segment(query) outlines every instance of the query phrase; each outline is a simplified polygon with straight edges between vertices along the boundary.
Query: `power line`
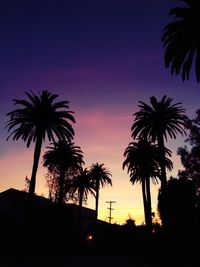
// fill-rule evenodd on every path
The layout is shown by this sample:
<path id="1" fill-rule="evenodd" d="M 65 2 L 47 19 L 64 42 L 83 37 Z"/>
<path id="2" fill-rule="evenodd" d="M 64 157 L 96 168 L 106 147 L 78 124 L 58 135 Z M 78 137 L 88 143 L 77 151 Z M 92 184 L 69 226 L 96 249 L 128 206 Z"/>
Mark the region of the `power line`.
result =
<path id="1" fill-rule="evenodd" d="M 115 201 L 106 201 L 106 203 L 109 203 L 109 208 L 108 206 L 109 212 L 109 218 L 108 216 L 109 220 L 109 222 L 110 224 L 112 219 L 113 219 L 111 215 L 112 210 L 115 210 L 112 208 L 112 204 L 117 202 Z"/>

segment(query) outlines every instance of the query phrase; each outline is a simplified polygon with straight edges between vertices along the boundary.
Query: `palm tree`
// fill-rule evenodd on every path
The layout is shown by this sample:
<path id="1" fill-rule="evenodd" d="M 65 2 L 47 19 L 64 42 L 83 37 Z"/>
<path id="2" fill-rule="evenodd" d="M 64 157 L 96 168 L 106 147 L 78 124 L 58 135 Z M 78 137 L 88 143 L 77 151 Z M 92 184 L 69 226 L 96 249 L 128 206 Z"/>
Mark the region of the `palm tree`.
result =
<path id="1" fill-rule="evenodd" d="M 192 66 L 194 64 L 195 71 L 197 82 L 200 82 L 200 35 L 199 31 L 200 19 L 200 6 L 199 1 L 193 0 L 181 0 L 186 3 L 186 6 L 176 7 L 170 10 L 169 15 L 173 15 L 175 18 L 172 22 L 165 26 L 163 35 L 162 40 L 165 50 L 164 58 L 165 62 L 165 66 L 171 68 L 171 74 L 182 74 L 182 80 L 189 80 L 189 78 Z"/>
<path id="2" fill-rule="evenodd" d="M 94 185 L 92 178 L 91 180 L 91 175 L 87 168 L 83 169 L 81 167 L 79 175 L 75 176 L 72 180 L 69 187 L 69 192 L 71 196 L 74 196 L 76 194 L 78 195 L 79 203 L 79 207 L 78 222 L 80 228 L 81 223 L 82 207 L 84 199 L 85 200 L 87 200 L 89 194 L 95 196 Z"/>
<path id="3" fill-rule="evenodd" d="M 185 134 L 184 126 L 187 120 L 185 113 L 185 109 L 181 108 L 180 103 L 171 104 L 173 99 L 168 97 L 166 95 L 162 97 L 161 101 L 157 101 L 156 97 L 150 97 L 150 106 L 145 103 L 139 100 L 139 105 L 140 110 L 134 114 L 135 118 L 131 129 L 133 138 L 142 137 L 140 138 L 145 138 L 149 139 L 154 142 L 157 142 L 159 150 L 160 156 L 161 180 L 161 187 L 163 191 L 166 186 L 167 178 L 166 179 L 165 160 L 165 149 L 164 140 L 167 140 L 168 136 L 175 139 L 177 134 Z"/>
<path id="4" fill-rule="evenodd" d="M 46 90 L 44 90 L 36 96 L 33 92 L 29 93 L 27 92 L 25 93 L 29 101 L 21 99 L 20 100 L 16 99 L 13 100 L 15 105 L 19 105 L 20 107 L 12 111 L 6 115 L 10 117 L 6 127 L 8 128 L 8 132 L 12 130 L 11 134 L 8 136 L 7 141 L 13 135 L 13 140 L 17 140 L 20 138 L 26 143 L 28 148 L 30 146 L 31 142 L 35 142 L 34 158 L 31 178 L 30 183 L 29 192 L 32 196 L 35 192 L 36 176 L 41 150 L 42 144 L 45 140 L 46 134 L 49 141 L 55 141 L 55 136 L 60 140 L 71 140 L 74 135 L 74 131 L 70 122 L 76 123 L 72 114 L 73 112 L 68 110 L 68 101 L 54 102 L 58 96 L 57 94 L 53 94 Z"/>
<path id="5" fill-rule="evenodd" d="M 136 142 L 131 142 L 125 150 L 124 155 L 125 159 L 122 166 L 123 168 L 127 167 L 127 171 L 130 175 L 130 180 L 133 185 L 139 181 L 142 185 L 142 191 L 144 210 L 145 220 L 147 228 L 151 233 L 152 225 L 152 219 L 151 202 L 150 179 L 152 179 L 153 183 L 158 183 L 157 178 L 160 178 L 159 154 L 159 150 L 157 145 L 146 139 L 141 138 Z M 166 157 L 165 163 L 168 169 L 172 169 L 172 162 Z M 171 154 L 170 150 L 165 149 L 166 156 L 170 156 Z"/>
<path id="6" fill-rule="evenodd" d="M 100 187 L 104 187 L 106 185 L 111 185 L 112 187 L 112 182 L 111 178 L 112 176 L 108 169 L 103 165 L 105 164 L 94 163 L 96 164 L 92 164 L 90 168 L 90 172 L 93 180 L 95 184 L 95 190 L 96 194 L 95 201 L 96 219 L 97 221 L 98 215 L 98 209 L 99 197 L 99 193 Z"/>
<path id="7" fill-rule="evenodd" d="M 68 141 L 62 140 L 59 141 L 54 143 L 52 147 L 47 147 L 49 150 L 44 154 L 43 159 L 43 166 L 48 168 L 49 173 L 55 173 L 55 171 L 58 175 L 58 183 L 59 187 L 58 198 L 58 203 L 60 203 L 61 204 L 64 200 L 66 193 L 66 189 L 67 181 L 69 177 L 68 176 L 73 174 L 79 170 L 84 163 L 83 158 L 83 152 L 82 152 L 80 147 L 79 146 L 75 146 L 74 143 Z"/>

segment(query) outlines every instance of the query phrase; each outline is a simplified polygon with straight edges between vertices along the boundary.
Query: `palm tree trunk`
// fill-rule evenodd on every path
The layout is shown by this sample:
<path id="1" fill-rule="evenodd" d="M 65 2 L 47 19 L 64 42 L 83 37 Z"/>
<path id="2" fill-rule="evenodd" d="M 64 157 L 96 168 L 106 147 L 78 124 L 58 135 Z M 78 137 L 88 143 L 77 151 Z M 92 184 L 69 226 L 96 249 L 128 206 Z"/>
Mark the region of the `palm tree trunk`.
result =
<path id="1" fill-rule="evenodd" d="M 164 139 L 162 135 L 160 133 L 160 136 L 158 136 L 158 145 L 160 153 L 160 160 L 161 176 L 161 194 L 164 194 L 165 190 L 166 192 L 167 182 L 166 172 L 165 163 L 165 154 Z M 166 223 L 163 217 L 162 222 L 162 226 L 165 227 Z"/>
<path id="2" fill-rule="evenodd" d="M 39 160 L 41 152 L 42 142 L 42 136 L 40 135 L 39 134 L 36 140 L 35 148 L 34 153 L 34 158 L 32 172 L 30 183 L 29 189 L 29 193 L 30 195 L 34 195 L 35 191 L 36 179 L 36 175 L 38 167 Z"/>
<path id="3" fill-rule="evenodd" d="M 147 201 L 147 227 L 150 233 L 152 232 L 152 216 L 151 203 L 151 199 L 150 184 L 150 178 L 147 178 L 146 181 L 146 185 Z"/>
<path id="4" fill-rule="evenodd" d="M 148 215 L 147 204 L 146 189 L 145 185 L 145 181 L 146 180 L 142 179 L 142 189 L 143 203 L 144 209 L 145 221 L 146 227 L 148 224 Z"/>
<path id="5" fill-rule="evenodd" d="M 96 219 L 96 223 L 98 219 L 98 211 L 99 197 L 99 180 L 97 180 L 96 183 L 96 191 L 95 204 L 96 218 L 95 216 Z"/>
<path id="6" fill-rule="evenodd" d="M 159 134 L 158 137 L 158 146 L 160 153 L 160 160 L 161 176 L 161 191 L 164 191 L 166 189 L 167 181 L 166 173 L 165 162 L 166 161 L 165 158 L 165 152 L 164 139 L 162 134 Z"/>
<path id="7" fill-rule="evenodd" d="M 82 215 L 82 210 L 83 196 L 83 190 L 80 190 L 79 199 L 79 205 L 78 220 L 78 231 L 82 230 L 81 229 L 81 225 Z"/>

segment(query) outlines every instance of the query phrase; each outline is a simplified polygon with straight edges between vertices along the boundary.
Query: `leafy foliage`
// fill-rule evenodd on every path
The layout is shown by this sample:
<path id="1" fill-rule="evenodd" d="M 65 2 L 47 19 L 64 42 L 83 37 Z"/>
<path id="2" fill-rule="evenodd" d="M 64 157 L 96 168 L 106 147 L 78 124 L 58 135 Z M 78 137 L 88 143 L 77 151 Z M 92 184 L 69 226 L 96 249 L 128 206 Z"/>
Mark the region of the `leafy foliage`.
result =
<path id="1" fill-rule="evenodd" d="M 130 142 L 124 153 L 124 157 L 126 157 L 125 161 L 123 163 L 123 170 L 126 166 L 127 170 L 130 175 L 130 180 L 133 185 L 136 182 L 141 182 L 142 179 L 152 178 L 152 182 L 157 183 L 157 178 L 160 178 L 159 152 L 158 146 L 150 141 L 143 139 L 139 139 L 138 142 Z M 172 163 L 170 159 L 166 157 L 166 165 L 171 171 L 172 167 Z M 165 151 L 168 156 L 171 156 L 171 151 L 166 149 Z"/>
<path id="2" fill-rule="evenodd" d="M 187 118 L 185 114 L 185 109 L 181 107 L 181 103 L 177 103 L 173 104 L 172 101 L 173 99 L 164 95 L 159 102 L 154 96 L 150 97 L 150 105 L 147 104 L 139 100 L 139 105 L 140 110 L 134 114 L 135 118 L 131 129 L 133 138 L 145 138 L 149 140 L 158 144 L 159 154 L 159 163 L 161 170 L 161 186 L 163 189 L 165 188 L 167 179 L 166 174 L 166 158 L 164 140 L 168 141 L 166 137 L 175 138 L 178 133 L 185 134 L 184 126 Z"/>
<path id="3" fill-rule="evenodd" d="M 21 99 L 14 99 L 14 105 L 18 105 L 22 107 L 12 111 L 7 114 L 10 118 L 6 126 L 10 132 L 13 128 L 13 130 L 7 139 L 13 136 L 13 140 L 17 140 L 20 138 L 27 143 L 27 147 L 30 147 L 31 142 L 35 142 L 38 137 L 38 134 L 42 135 L 43 142 L 45 140 L 45 136 L 48 136 L 49 141 L 55 141 L 54 135 L 60 140 L 66 140 L 73 139 L 74 131 L 69 121 L 74 122 L 76 121 L 72 115 L 73 111 L 68 111 L 68 101 L 53 102 L 59 95 L 53 94 L 44 89 L 39 95 L 35 95 L 32 91 L 31 93 L 25 92 L 26 96 L 27 96 L 29 101 Z"/>
<path id="4" fill-rule="evenodd" d="M 139 181 L 142 185 L 143 202 L 144 208 L 145 219 L 147 227 L 151 230 L 152 226 L 152 218 L 151 205 L 150 182 L 150 178 L 155 184 L 161 176 L 161 173 L 159 161 L 159 150 L 157 145 L 146 139 L 141 138 L 136 142 L 131 142 L 126 149 L 124 153 L 125 159 L 123 163 L 123 169 L 127 166 L 127 171 L 130 176 L 130 180 L 132 184 L 134 184 Z M 172 162 L 166 157 L 166 165 L 170 170 L 172 167 Z M 171 152 L 166 149 L 166 154 L 171 157 Z"/>
<path id="5" fill-rule="evenodd" d="M 86 201 L 88 197 L 89 194 L 95 196 L 95 186 L 90 173 L 88 169 L 87 168 L 83 169 L 80 169 L 80 170 L 79 174 L 72 179 L 70 183 L 69 190 L 69 192 L 72 198 L 74 195 L 76 193 L 79 199 L 79 205 L 82 205 L 82 201 Z"/>
<path id="6" fill-rule="evenodd" d="M 94 181 L 96 184 L 97 185 L 103 187 L 106 185 L 111 185 L 112 187 L 112 183 L 111 176 L 112 176 L 109 170 L 105 167 L 103 163 L 102 164 L 96 163 L 91 165 L 90 170 L 91 176 Z"/>
<path id="7" fill-rule="evenodd" d="M 176 138 L 177 133 L 185 134 L 184 127 L 186 118 L 185 114 L 185 109 L 181 107 L 181 103 L 172 104 L 173 99 L 164 95 L 161 100 L 162 101 L 158 101 L 154 96 L 150 97 L 150 105 L 140 101 L 138 106 L 140 110 L 134 114 L 135 118 L 131 129 L 133 138 L 141 137 L 145 138 L 150 139 L 154 142 L 158 141 L 160 135 L 164 137 L 167 142 L 167 136 L 169 135 L 170 138 Z"/>
<path id="8" fill-rule="evenodd" d="M 108 185 L 112 186 L 112 182 L 111 178 L 112 176 L 111 172 L 107 169 L 103 163 L 99 164 L 98 162 L 93 164 L 92 164 L 90 168 L 90 174 L 92 179 L 95 186 L 95 190 L 96 194 L 95 197 L 96 201 L 95 205 L 96 215 L 96 221 L 98 217 L 98 211 L 99 193 L 100 187 L 105 187 L 103 186 Z"/>
<path id="9" fill-rule="evenodd" d="M 191 120 L 188 120 L 187 128 L 189 132 L 189 134 L 186 140 L 185 141 L 188 145 L 183 146 L 185 147 L 179 147 L 177 152 L 180 156 L 181 158 L 181 162 L 184 168 L 184 170 L 179 170 L 178 176 L 182 177 L 186 177 L 189 179 L 193 180 L 197 188 L 197 192 L 199 193 L 200 187 L 200 110 L 196 110 L 196 118 Z"/>
<path id="10" fill-rule="evenodd" d="M 165 226 L 171 231 L 177 231 L 181 232 L 185 228 L 189 228 L 194 222 L 195 209 L 196 201 L 196 192 L 195 187 L 192 181 L 184 178 L 177 179 L 172 177 L 167 183 L 166 190 L 163 192 L 159 191 L 158 204 L 158 208 L 161 219 L 165 222 Z"/>
<path id="11" fill-rule="evenodd" d="M 66 194 L 68 193 L 70 184 L 72 179 L 79 174 L 79 171 L 84 163 L 83 158 L 83 153 L 80 147 L 74 145 L 76 144 L 66 141 L 61 140 L 54 143 L 52 147 L 47 147 L 49 150 L 44 154 L 43 159 L 43 166 L 48 168 L 49 175 L 47 177 L 47 182 L 50 190 L 54 197 L 53 197 L 56 202 L 63 202 L 66 198 Z"/>
<path id="12" fill-rule="evenodd" d="M 55 136 L 59 140 L 71 140 L 74 135 L 74 131 L 70 123 L 75 121 L 72 115 L 73 111 L 68 111 L 68 101 L 55 102 L 55 99 L 59 96 L 55 94 L 51 94 L 48 90 L 44 90 L 36 96 L 33 92 L 29 93 L 27 92 L 25 93 L 29 101 L 21 99 L 14 99 L 14 104 L 20 106 L 20 107 L 8 113 L 9 119 L 5 127 L 8 128 L 8 132 L 12 131 L 11 132 L 7 139 L 7 140 L 13 135 L 13 140 L 17 140 L 20 138 L 26 143 L 28 148 L 30 146 L 31 142 L 35 142 L 34 157 L 33 165 L 32 169 L 32 173 L 30 181 L 29 193 L 33 195 L 35 191 L 36 177 L 41 150 L 42 144 L 45 140 L 46 134 L 49 141 L 55 142 Z"/>
<path id="13" fill-rule="evenodd" d="M 194 65 L 197 82 L 200 82 L 200 34 L 199 30 L 200 20 L 200 5 L 199 1 L 193 0 L 183 0 L 186 4 L 186 6 L 172 8 L 169 13 L 169 15 L 175 18 L 172 22 L 165 26 L 164 31 L 162 38 L 162 42 L 164 46 L 165 50 L 164 58 L 165 62 L 165 66 L 171 68 L 171 74 L 182 75 L 182 81 L 189 80 L 192 67 Z"/>

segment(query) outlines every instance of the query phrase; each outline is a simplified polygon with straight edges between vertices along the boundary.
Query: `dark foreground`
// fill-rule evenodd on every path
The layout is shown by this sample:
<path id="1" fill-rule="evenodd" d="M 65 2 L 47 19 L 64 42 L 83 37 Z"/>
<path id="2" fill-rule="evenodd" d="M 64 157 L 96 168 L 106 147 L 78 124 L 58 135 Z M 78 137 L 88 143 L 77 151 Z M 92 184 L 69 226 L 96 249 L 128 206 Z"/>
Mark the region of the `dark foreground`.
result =
<path id="1" fill-rule="evenodd" d="M 165 252 L 159 249 L 152 252 L 150 247 L 150 253 L 145 250 L 138 251 L 134 252 L 134 243 L 133 246 L 133 251 L 130 250 L 127 252 L 116 250 L 118 251 L 104 251 L 106 250 L 98 251 L 67 251 L 60 253 L 56 252 L 55 254 L 51 251 L 50 253 L 46 252 L 45 253 L 37 252 L 37 254 L 31 253 L 27 253 L 27 249 L 20 251 L 18 249 L 17 253 L 13 251 L 10 254 L 7 250 L 5 253 L 1 253 L 1 258 L 0 267 L 69 267 L 78 267 L 82 266 L 93 267 L 158 267 L 199 267 L 200 265 L 197 255 L 193 255 L 193 253 L 187 253 L 187 250 L 183 252 L 177 251 L 172 251 L 170 246 L 165 247 Z"/>
<path id="2" fill-rule="evenodd" d="M 5 259 L 4 256 L 0 265 L 2 267 L 8 267 L 6 266 L 14 267 L 18 266 L 23 267 L 65 267 L 69 266 L 78 267 L 82 266 L 93 267 L 93 266 L 100 267 L 121 267 L 125 266 L 142 267 L 157 267 L 162 266 L 177 267 L 181 266 L 190 267 L 197 267 L 200 265 L 191 261 L 188 258 L 186 261 L 180 260 L 176 258 L 172 259 L 173 258 L 163 261 L 160 259 L 152 259 L 148 260 L 142 257 L 135 257 L 130 255 L 100 254 L 78 254 L 76 255 L 68 255 L 57 257 L 51 256 L 28 258 L 11 257 L 13 256 L 11 255 Z"/>
<path id="3" fill-rule="evenodd" d="M 93 239 L 87 239 L 85 234 L 80 240 L 80 235 L 69 234 L 70 232 L 65 236 L 62 232 L 56 231 L 60 234 L 53 235 L 50 231 L 48 236 L 38 233 L 39 229 L 36 231 L 12 231 L 4 231 L 1 237 L 0 256 L 0 267 L 85 267 L 139 267 L 200 267 L 199 252 L 199 235 L 193 235 L 182 232 L 178 235 L 177 231 L 170 234 L 166 232 L 161 231 L 154 234 L 149 234 L 142 228 L 136 228 L 132 230 L 121 227 L 114 226 L 97 230 L 93 235 Z"/>

